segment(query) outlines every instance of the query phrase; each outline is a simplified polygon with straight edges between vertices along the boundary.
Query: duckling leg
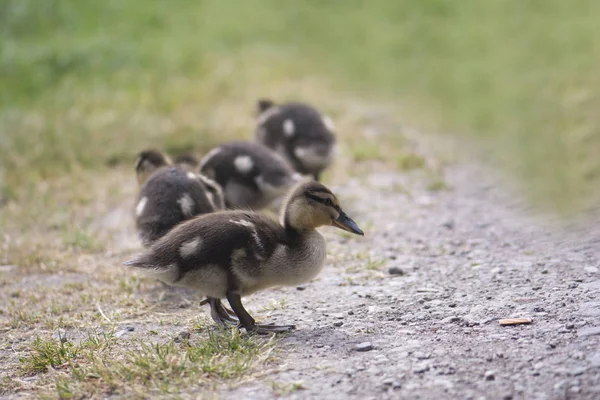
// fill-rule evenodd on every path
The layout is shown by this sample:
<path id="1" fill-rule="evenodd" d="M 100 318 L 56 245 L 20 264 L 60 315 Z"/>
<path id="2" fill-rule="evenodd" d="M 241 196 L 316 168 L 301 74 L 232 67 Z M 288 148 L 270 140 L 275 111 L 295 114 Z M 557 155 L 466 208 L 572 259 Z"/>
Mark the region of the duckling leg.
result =
<path id="1" fill-rule="evenodd" d="M 207 301 L 210 306 L 210 310 L 212 319 L 218 324 L 225 326 L 233 325 L 237 325 L 239 321 L 236 319 L 231 317 L 225 310 L 220 300 L 221 299 L 209 297 L 208 296 Z"/>
<path id="2" fill-rule="evenodd" d="M 320 182 L 320 173 L 315 173 L 314 172 L 313 177 L 316 182 Z"/>
<path id="3" fill-rule="evenodd" d="M 278 333 L 290 332 L 295 329 L 295 325 L 260 325 L 256 324 L 254 318 L 247 312 L 242 304 L 240 295 L 229 291 L 227 294 L 227 299 L 236 315 L 238 316 L 241 326 L 245 328 L 247 332 L 254 332 L 259 334 Z"/>

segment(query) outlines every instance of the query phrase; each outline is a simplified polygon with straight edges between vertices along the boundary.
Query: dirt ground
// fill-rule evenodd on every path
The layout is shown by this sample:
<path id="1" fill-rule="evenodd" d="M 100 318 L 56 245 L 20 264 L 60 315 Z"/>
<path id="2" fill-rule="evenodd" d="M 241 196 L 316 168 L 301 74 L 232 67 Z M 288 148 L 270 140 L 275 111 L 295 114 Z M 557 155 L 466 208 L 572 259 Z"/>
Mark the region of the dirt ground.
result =
<path id="1" fill-rule="evenodd" d="M 449 190 L 429 191 L 420 180 L 405 174 L 379 172 L 332 186 L 346 210 L 366 232 L 364 237 L 349 236 L 330 229 L 322 229 L 328 241 L 329 261 L 317 280 L 298 288 L 273 289 L 250 297 L 245 303 L 259 321 L 297 324 L 297 331 L 278 340 L 276 365 L 233 384 L 217 384 L 205 397 L 269 399 L 278 397 L 294 399 L 385 398 L 435 399 L 446 398 L 479 399 L 592 399 L 600 397 L 600 253 L 598 229 L 590 223 L 597 215 L 579 223 L 563 224 L 532 214 L 526 204 L 499 178 L 480 166 L 460 164 L 446 167 L 444 179 Z M 193 331 L 185 324 L 195 315 L 208 315 L 208 309 L 197 304 L 198 297 L 183 291 L 166 291 L 162 285 L 151 283 L 153 293 L 160 293 L 161 308 L 152 312 L 180 319 L 182 325 L 158 324 L 155 319 L 132 318 L 119 324 L 135 327 L 134 332 L 123 332 L 124 339 L 140 338 L 152 330 L 171 338 L 182 330 Z M 136 247 L 134 242 L 116 237 L 122 248 L 111 257 L 116 264 Z M 532 324 L 500 327 L 498 319 L 515 317 L 531 318 Z M 126 206 L 104 216 L 103 225 L 128 217 Z M 181 397 L 203 396 L 191 388 Z M 16 398 L 28 392 L 18 392 L 5 398 Z M 9 361 L 19 357 L 19 353 L 3 358 Z"/>
<path id="2" fill-rule="evenodd" d="M 372 261 L 381 261 L 381 267 L 368 271 L 360 261 L 354 269 L 326 268 L 321 277 L 301 291 L 287 290 L 288 306 L 272 314 L 271 318 L 284 322 L 295 321 L 299 330 L 282 341 L 284 367 L 275 377 L 282 382 L 301 382 L 304 389 L 289 394 L 289 398 L 550 399 L 591 399 L 600 397 L 600 289 L 598 232 L 575 223 L 569 227 L 541 222 L 527 215 L 524 203 L 513 198 L 500 183 L 480 168 L 465 165 L 448 168 L 446 179 L 453 190 L 429 193 L 392 174 L 375 175 L 364 181 L 336 188 L 342 198 L 353 198 L 350 214 L 367 226 L 365 238 L 342 240 L 329 244 L 333 257 L 348 258 L 347 253 L 364 254 Z M 224 397 L 251 398 L 272 398 L 273 394 L 258 381 L 224 393 Z M 499 326 L 498 319 L 513 317 L 531 318 L 532 324 L 516 326 Z M 411 196 L 388 189 L 396 185 L 410 188 Z"/>

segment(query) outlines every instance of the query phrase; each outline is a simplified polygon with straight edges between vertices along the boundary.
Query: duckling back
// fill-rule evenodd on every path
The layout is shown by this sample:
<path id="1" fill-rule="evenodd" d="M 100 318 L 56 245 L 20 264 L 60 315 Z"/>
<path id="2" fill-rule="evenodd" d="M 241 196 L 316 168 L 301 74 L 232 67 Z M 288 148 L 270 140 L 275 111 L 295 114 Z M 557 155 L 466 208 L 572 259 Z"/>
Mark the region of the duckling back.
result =
<path id="1" fill-rule="evenodd" d="M 260 209 L 266 207 L 277 198 L 284 195 L 294 184 L 298 182 L 301 178 L 281 156 L 269 149 L 257 143 L 249 142 L 232 142 L 221 145 L 209 152 L 203 159 L 200 166 L 200 173 L 216 181 L 223 189 L 226 206 L 232 208 L 245 208 Z"/>
<path id="2" fill-rule="evenodd" d="M 213 193 L 216 189 L 205 184 L 204 180 L 195 173 L 172 167 L 163 167 L 152 174 L 142 187 L 138 196 L 135 211 L 136 228 L 144 246 L 149 246 L 164 235 L 181 222 L 202 214 L 213 212 L 220 208 L 216 201 Z"/>
<path id="3" fill-rule="evenodd" d="M 258 105 L 259 113 L 256 131 L 256 137 L 257 141 L 281 154 L 299 173 L 313 175 L 318 181 L 322 171 L 330 165 L 334 157 L 336 140 L 333 123 L 330 118 L 324 116 L 314 108 L 306 104 L 295 102 L 277 105 L 269 101 L 261 100 Z"/>

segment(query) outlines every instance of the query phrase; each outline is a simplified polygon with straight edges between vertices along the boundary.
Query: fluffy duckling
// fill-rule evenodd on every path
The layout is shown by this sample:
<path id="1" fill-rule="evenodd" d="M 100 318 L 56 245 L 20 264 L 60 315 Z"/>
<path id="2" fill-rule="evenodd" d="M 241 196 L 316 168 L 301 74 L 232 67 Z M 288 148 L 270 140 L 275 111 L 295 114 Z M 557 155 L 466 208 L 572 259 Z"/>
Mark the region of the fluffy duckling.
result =
<path id="1" fill-rule="evenodd" d="M 174 164 L 186 170 L 193 171 L 197 171 L 199 167 L 200 163 L 199 159 L 193 153 L 189 152 L 185 152 L 177 156 L 174 160 Z"/>
<path id="2" fill-rule="evenodd" d="M 139 236 L 144 246 L 149 246 L 181 222 L 198 215 L 215 211 L 224 208 L 222 192 L 218 184 L 196 173 L 171 165 L 168 157 L 156 150 L 140 152 L 140 158 L 136 164 L 138 180 L 142 185 L 137 200 L 135 211 L 135 221 Z"/>
<path id="3" fill-rule="evenodd" d="M 212 150 L 200 161 L 200 173 L 216 181 L 223 189 L 226 206 L 230 208 L 243 208 L 260 209 L 269 205 L 289 191 L 290 188 L 302 179 L 301 175 L 296 173 L 281 156 L 258 143 L 237 141 L 224 144 Z"/>
<path id="4" fill-rule="evenodd" d="M 138 158 L 135 165 L 136 175 L 139 186 L 142 186 L 151 175 L 159 168 L 172 165 L 171 159 L 165 154 L 159 150 L 155 149 L 148 149 L 138 153 Z"/>
<path id="5" fill-rule="evenodd" d="M 322 171 L 330 165 L 334 157 L 336 141 L 333 122 L 329 117 L 324 116 L 314 108 L 304 103 L 293 102 L 278 105 L 270 100 L 263 99 L 258 101 L 258 118 L 256 132 L 257 141 L 274 150 L 286 158 L 297 171 L 303 174 L 311 174 L 318 182 Z"/>
<path id="6" fill-rule="evenodd" d="M 239 324 L 249 332 L 265 333 L 270 332 L 285 332 L 295 329 L 294 325 L 258 325 L 242 304 L 241 298 L 263 289 L 274 286 L 294 286 L 311 280 L 321 271 L 326 255 L 325 239 L 315 228 L 330 225 L 363 236 L 362 231 L 352 219 L 343 212 L 335 195 L 322 184 L 313 181 L 302 183 L 292 190 L 284 206 L 280 222 L 262 213 L 242 210 L 223 211 L 200 216 L 179 225 L 158 241 L 145 253 L 124 264 L 135 267 L 168 284 L 196 289 L 208 297 L 212 318 L 219 324 Z M 237 319 L 227 311 L 221 302 L 223 298 L 227 299 Z"/>

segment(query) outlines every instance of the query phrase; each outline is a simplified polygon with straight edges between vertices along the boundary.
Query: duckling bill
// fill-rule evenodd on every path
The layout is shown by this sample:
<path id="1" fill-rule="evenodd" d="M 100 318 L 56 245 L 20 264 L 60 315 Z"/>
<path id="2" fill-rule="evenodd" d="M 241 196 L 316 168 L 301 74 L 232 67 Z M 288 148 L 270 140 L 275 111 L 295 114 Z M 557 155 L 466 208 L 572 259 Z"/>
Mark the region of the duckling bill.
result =
<path id="1" fill-rule="evenodd" d="M 295 286 L 312 280 L 322 269 L 326 256 L 326 239 L 315 229 L 322 226 L 332 226 L 363 236 L 363 231 L 342 209 L 336 196 L 322 184 L 315 182 L 305 182 L 293 189 L 284 206 L 280 222 L 262 213 L 241 210 L 223 211 L 202 215 L 177 226 L 152 246 L 148 251 L 124 264 L 138 268 L 168 284 L 196 289 L 208 297 L 212 317 L 217 323 L 225 325 L 238 324 L 249 332 L 265 333 L 272 332 L 286 332 L 294 329 L 295 325 L 259 325 L 243 306 L 241 298 L 272 286 Z M 226 298 L 233 312 L 228 312 L 220 300 Z"/>

